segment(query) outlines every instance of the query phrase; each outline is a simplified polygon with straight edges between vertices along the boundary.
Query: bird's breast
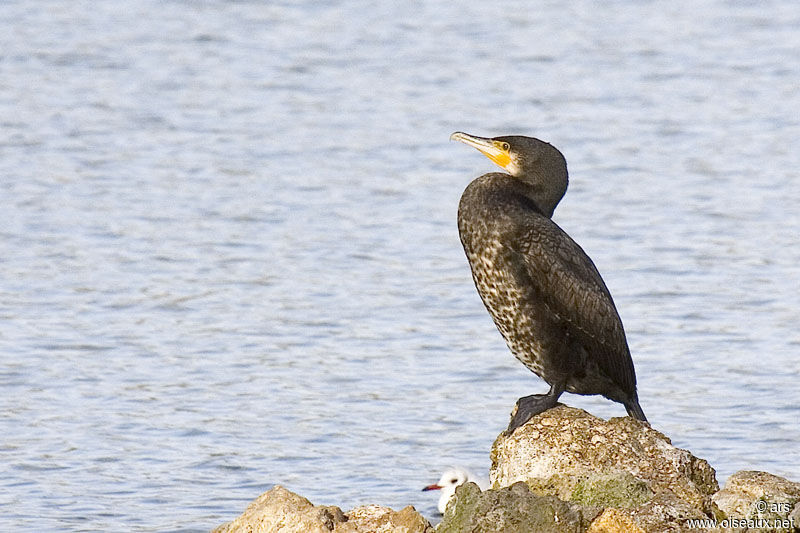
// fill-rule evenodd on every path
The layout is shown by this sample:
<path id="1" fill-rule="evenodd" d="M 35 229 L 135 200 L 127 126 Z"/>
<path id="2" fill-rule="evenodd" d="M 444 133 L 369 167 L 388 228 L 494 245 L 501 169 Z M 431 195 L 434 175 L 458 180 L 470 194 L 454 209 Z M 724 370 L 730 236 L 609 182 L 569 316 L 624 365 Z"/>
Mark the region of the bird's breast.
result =
<path id="1" fill-rule="evenodd" d="M 476 288 L 486 308 L 511 351 L 521 362 L 538 375 L 542 376 L 544 371 L 540 354 L 545 350 L 538 332 L 542 327 L 540 314 L 532 311 L 536 296 L 529 286 L 519 281 L 515 274 L 516 267 L 512 263 L 513 259 L 508 255 L 507 250 L 500 239 L 490 239 L 478 243 L 477 248 L 465 248 Z"/>

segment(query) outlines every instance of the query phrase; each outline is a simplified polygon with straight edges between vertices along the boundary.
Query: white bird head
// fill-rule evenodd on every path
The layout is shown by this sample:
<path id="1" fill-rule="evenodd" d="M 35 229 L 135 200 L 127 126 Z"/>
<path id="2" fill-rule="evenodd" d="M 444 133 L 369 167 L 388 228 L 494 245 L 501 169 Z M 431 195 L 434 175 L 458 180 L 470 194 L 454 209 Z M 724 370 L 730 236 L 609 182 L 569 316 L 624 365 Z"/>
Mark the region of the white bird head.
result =
<path id="1" fill-rule="evenodd" d="M 449 501 L 455 493 L 457 487 L 469 481 L 475 482 L 477 478 L 464 468 L 458 467 L 454 467 L 445 471 L 437 483 L 424 487 L 422 491 L 435 490 L 442 490 L 437 506 L 440 513 L 444 514 L 446 508 Z"/>

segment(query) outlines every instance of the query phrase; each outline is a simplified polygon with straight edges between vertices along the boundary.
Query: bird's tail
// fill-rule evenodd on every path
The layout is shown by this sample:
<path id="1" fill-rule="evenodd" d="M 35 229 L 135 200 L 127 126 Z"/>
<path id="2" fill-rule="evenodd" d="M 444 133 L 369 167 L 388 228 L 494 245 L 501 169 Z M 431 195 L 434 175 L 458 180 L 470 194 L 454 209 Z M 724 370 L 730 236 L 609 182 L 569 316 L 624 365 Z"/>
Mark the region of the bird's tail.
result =
<path id="1" fill-rule="evenodd" d="M 647 419 L 640 405 L 639 404 L 638 399 L 635 395 L 630 401 L 625 403 L 625 407 L 628 415 L 632 417 L 642 421 L 647 422 Z"/>

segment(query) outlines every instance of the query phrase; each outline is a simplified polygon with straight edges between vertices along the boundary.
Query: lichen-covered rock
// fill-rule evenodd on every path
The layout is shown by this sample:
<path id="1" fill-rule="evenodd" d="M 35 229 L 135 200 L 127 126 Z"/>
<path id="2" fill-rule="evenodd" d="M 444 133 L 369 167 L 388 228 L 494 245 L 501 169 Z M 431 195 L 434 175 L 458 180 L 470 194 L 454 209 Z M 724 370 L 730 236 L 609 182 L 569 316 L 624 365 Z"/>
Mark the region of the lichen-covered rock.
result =
<path id="1" fill-rule="evenodd" d="M 449 504 L 442 521 L 436 530 L 437 533 L 497 532 L 514 533 L 546 532 L 551 533 L 575 533 L 584 532 L 598 511 L 588 511 L 577 505 L 568 503 L 551 496 L 539 496 L 531 492 L 526 483 L 517 483 L 509 487 L 481 492 L 480 488 L 474 483 L 468 483 L 457 488 L 454 500 Z"/>
<path id="2" fill-rule="evenodd" d="M 680 533 L 690 531 L 704 531 L 701 529 L 694 529 L 689 526 L 689 520 L 709 520 L 708 516 L 698 509 L 681 500 L 670 491 L 664 491 L 656 494 L 646 503 L 633 507 L 610 507 L 605 509 L 592 523 L 587 533 Z"/>
<path id="3" fill-rule="evenodd" d="M 727 481 L 724 488 L 713 496 L 713 500 L 726 517 L 737 519 L 751 519 L 762 520 L 771 526 L 766 528 L 760 528 L 759 531 L 780 532 L 800 531 L 800 484 L 766 472 L 750 471 L 741 471 L 732 475 Z M 746 531 L 746 529 L 738 529 L 735 531 Z"/>
<path id="4" fill-rule="evenodd" d="M 502 435 L 495 441 L 491 454 L 492 464 L 490 475 L 493 487 L 507 486 L 523 480 L 537 493 L 552 495 L 564 500 L 571 500 L 576 497 L 586 502 L 595 500 L 597 504 L 621 507 L 641 504 L 648 495 L 669 491 L 688 504 L 710 515 L 714 509 L 709 497 L 719 489 L 714 471 L 705 460 L 697 458 L 687 451 L 674 447 L 668 438 L 645 423 L 626 417 L 605 421 L 582 410 L 560 405 L 532 418 L 510 436 Z M 592 486 L 598 489 L 597 495 L 591 494 Z M 633 495 L 629 505 L 623 501 Z M 622 492 L 613 493 L 615 487 Z M 645 489 L 636 480 L 645 484 Z M 608 482 L 615 479 L 622 482 Z"/>
<path id="5" fill-rule="evenodd" d="M 373 505 L 358 507 L 345 514 L 336 506 L 315 506 L 308 500 L 280 486 L 276 486 L 260 496 L 249 505 L 244 513 L 231 522 L 216 528 L 212 533 L 433 533 L 433 527 L 411 505 L 397 512 L 389 508 Z"/>
<path id="6" fill-rule="evenodd" d="M 559 406 L 534 417 L 511 436 L 500 435 L 491 450 L 493 488 L 483 492 L 472 482 L 459 487 L 435 533 L 519 533 L 526 532 L 569 533 L 679 533 L 699 531 L 800 533 L 800 484 L 765 472 L 741 471 L 730 477 L 723 490 L 719 490 L 714 470 L 703 460 L 671 445 L 668 438 L 646 424 L 630 418 L 599 419 L 581 410 Z M 434 533 L 430 524 L 411 505 L 399 511 L 374 505 L 359 507 L 345 513 L 336 506 L 318 506 L 278 485 L 252 502 L 241 516 L 213 531 L 222 533 Z"/>
<path id="7" fill-rule="evenodd" d="M 569 497 L 570 501 L 588 506 L 603 507 L 632 507 L 648 502 L 654 494 L 645 482 L 633 476 L 626 471 L 612 474 L 602 474 L 578 481 Z"/>

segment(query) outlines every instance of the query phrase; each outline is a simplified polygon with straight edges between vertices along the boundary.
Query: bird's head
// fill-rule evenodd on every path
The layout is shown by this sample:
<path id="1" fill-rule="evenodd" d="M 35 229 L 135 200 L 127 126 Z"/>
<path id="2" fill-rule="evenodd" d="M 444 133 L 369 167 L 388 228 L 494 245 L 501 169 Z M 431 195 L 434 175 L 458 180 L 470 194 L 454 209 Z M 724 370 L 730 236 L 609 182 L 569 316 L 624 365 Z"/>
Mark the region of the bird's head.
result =
<path id="1" fill-rule="evenodd" d="M 474 476 L 464 469 L 459 467 L 455 467 L 445 471 L 442 475 L 438 483 L 427 486 L 422 491 L 437 490 L 442 490 L 437 506 L 440 513 L 444 514 L 447 507 L 448 503 L 455 493 L 457 487 L 471 480 Z"/>
<path id="2" fill-rule="evenodd" d="M 450 138 L 476 148 L 493 162 L 502 168 L 510 175 L 531 186 L 533 199 L 549 217 L 567 190 L 568 180 L 566 160 L 559 150 L 550 144 L 533 137 L 521 136 L 504 136 L 489 138 L 475 136 L 460 132 L 454 132 Z"/>
<path id="3" fill-rule="evenodd" d="M 422 489 L 423 491 L 445 489 L 449 487 L 452 488 L 452 492 L 454 492 L 455 487 L 465 483 L 470 480 L 470 473 L 464 469 L 459 467 L 454 467 L 445 471 L 440 478 L 438 483 L 430 485 Z"/>

